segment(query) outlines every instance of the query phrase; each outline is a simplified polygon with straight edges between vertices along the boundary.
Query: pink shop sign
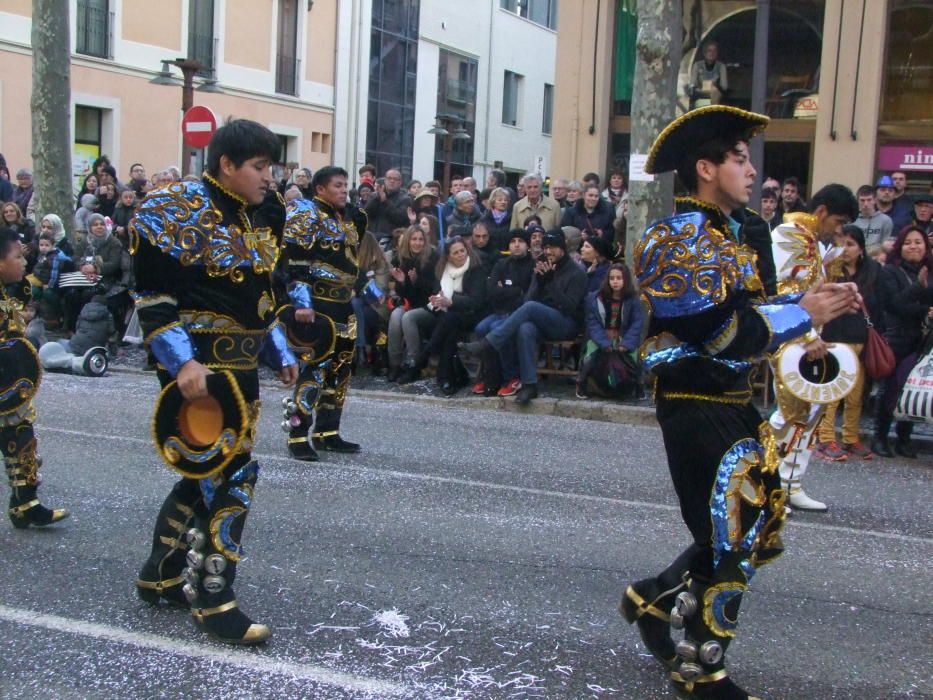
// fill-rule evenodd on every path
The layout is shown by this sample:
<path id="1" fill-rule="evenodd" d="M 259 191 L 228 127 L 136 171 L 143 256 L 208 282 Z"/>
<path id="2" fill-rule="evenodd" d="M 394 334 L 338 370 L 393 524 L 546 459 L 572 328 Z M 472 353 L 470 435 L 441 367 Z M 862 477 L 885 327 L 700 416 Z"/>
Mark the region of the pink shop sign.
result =
<path id="1" fill-rule="evenodd" d="M 896 170 L 928 172 L 933 172 L 933 146 L 926 144 L 908 144 L 906 145 L 888 145 L 879 147 L 878 169 L 882 171 L 892 171 Z"/>

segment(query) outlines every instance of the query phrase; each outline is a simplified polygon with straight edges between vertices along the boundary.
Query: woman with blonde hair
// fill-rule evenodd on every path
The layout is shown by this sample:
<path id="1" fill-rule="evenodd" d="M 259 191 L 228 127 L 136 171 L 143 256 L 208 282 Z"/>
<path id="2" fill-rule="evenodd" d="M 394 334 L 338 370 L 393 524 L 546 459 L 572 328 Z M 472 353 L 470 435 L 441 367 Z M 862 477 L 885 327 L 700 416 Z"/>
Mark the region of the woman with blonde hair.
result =
<path id="1" fill-rule="evenodd" d="M 357 352 L 357 367 L 368 365 L 378 371 L 378 364 L 375 357 L 378 338 L 386 326 L 388 315 L 386 304 L 389 275 L 389 264 L 373 233 L 366 232 L 361 239 L 358 251 L 358 259 L 359 271 L 354 294 L 351 300 L 357 322 L 356 348 Z"/>

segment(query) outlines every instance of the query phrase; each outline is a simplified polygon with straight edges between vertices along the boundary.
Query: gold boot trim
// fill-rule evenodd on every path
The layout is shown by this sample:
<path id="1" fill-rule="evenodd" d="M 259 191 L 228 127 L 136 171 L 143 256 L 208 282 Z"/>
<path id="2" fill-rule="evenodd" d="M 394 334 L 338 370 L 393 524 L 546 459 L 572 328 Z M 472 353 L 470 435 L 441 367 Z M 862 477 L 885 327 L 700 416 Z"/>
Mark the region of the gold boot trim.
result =
<path id="1" fill-rule="evenodd" d="M 238 607 L 238 602 L 233 600 L 221 605 L 211 608 L 192 608 L 192 614 L 199 622 L 203 620 L 203 618 L 222 613 Z"/>
<path id="2" fill-rule="evenodd" d="M 295 438 L 288 438 L 287 442 L 289 443 L 287 444 L 307 443 L 307 436 L 303 437 Z"/>
<path id="3" fill-rule="evenodd" d="M 162 535 L 159 540 L 165 545 L 173 549 L 187 550 L 189 546 L 178 537 L 174 538 Z"/>
<path id="4" fill-rule="evenodd" d="M 15 507 L 9 509 L 10 514 L 16 516 L 21 516 L 27 511 L 36 506 L 40 505 L 39 499 L 35 499 L 33 500 Z"/>
<path id="5" fill-rule="evenodd" d="M 665 613 L 653 604 L 648 602 L 636 592 L 632 586 L 628 586 L 625 592 L 625 596 L 631 600 L 638 608 L 636 620 L 645 614 L 649 614 L 665 622 L 670 622 L 670 615 Z"/>
<path id="6" fill-rule="evenodd" d="M 177 510 L 188 518 L 194 517 L 194 510 L 186 505 L 177 502 L 174 504 Z"/>
<path id="7" fill-rule="evenodd" d="M 70 516 L 70 511 L 66 509 L 53 509 L 50 524 L 60 521 Z"/>
<path id="8" fill-rule="evenodd" d="M 174 530 L 182 534 L 186 533 L 188 529 L 187 525 L 175 519 L 166 517 L 166 521 L 169 526 Z"/>
<path id="9" fill-rule="evenodd" d="M 156 581 L 154 582 L 137 579 L 136 584 L 137 588 L 149 589 L 154 590 L 161 595 L 164 589 L 178 585 L 184 582 L 185 580 L 183 576 L 179 576 L 172 579 Z"/>
<path id="10" fill-rule="evenodd" d="M 312 438 L 321 438 L 333 436 L 338 435 L 340 431 L 334 430 L 330 431 L 312 433 Z"/>
<path id="11" fill-rule="evenodd" d="M 716 682 L 725 678 L 729 675 L 725 668 L 712 673 L 703 675 L 691 681 L 687 681 L 683 679 L 679 672 L 675 671 L 671 672 L 671 680 L 676 684 L 683 687 L 686 692 L 691 693 L 696 685 Z M 750 697 L 749 700 L 756 700 Z"/>

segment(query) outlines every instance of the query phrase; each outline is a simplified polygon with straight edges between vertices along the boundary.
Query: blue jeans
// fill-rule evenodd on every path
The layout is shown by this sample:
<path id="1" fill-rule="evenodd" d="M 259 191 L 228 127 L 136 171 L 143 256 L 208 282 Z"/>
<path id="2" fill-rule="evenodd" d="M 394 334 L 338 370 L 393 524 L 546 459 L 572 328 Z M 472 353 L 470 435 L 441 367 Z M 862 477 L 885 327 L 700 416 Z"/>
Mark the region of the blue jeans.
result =
<path id="1" fill-rule="evenodd" d="M 537 364 L 539 352 L 539 343 L 541 339 L 553 341 L 573 339 L 579 333 L 575 320 L 555 309 L 539 302 L 530 301 L 525 303 L 486 336 L 486 340 L 498 350 L 504 366 L 506 361 L 502 354 L 507 351 L 509 342 L 515 342 L 522 384 L 535 384 L 537 380 Z"/>
<path id="2" fill-rule="evenodd" d="M 514 341 L 510 339 L 500 352 L 501 376 L 503 384 L 519 377 L 519 369 L 517 365 L 517 350 Z M 493 330 L 497 328 L 507 320 L 509 315 L 504 313 L 492 314 L 482 319 L 477 325 L 474 332 L 480 337 L 485 337 Z"/>

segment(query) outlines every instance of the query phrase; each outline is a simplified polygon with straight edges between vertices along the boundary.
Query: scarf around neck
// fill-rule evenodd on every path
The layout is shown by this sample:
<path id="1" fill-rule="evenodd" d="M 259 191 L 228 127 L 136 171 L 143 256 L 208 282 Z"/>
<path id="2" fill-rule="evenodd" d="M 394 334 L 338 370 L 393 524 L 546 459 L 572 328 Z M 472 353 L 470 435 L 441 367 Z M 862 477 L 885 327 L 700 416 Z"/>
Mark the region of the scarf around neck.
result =
<path id="1" fill-rule="evenodd" d="M 448 262 L 443 273 L 441 281 L 441 290 L 446 298 L 451 299 L 455 293 L 461 293 L 463 290 L 463 279 L 470 266 L 470 258 L 468 257 L 462 267 L 457 268 Z"/>

